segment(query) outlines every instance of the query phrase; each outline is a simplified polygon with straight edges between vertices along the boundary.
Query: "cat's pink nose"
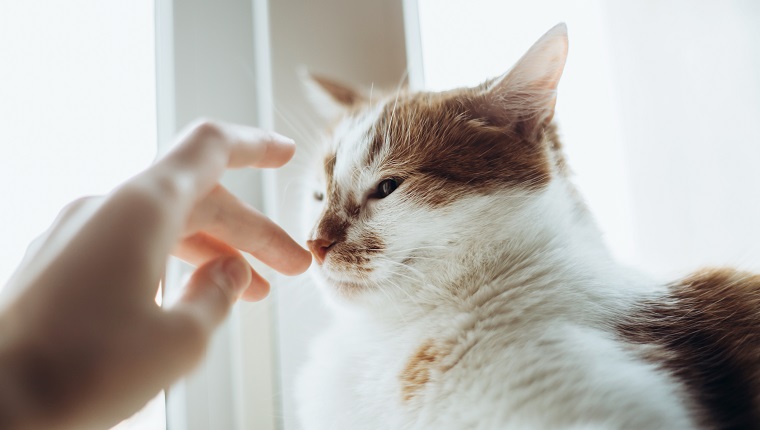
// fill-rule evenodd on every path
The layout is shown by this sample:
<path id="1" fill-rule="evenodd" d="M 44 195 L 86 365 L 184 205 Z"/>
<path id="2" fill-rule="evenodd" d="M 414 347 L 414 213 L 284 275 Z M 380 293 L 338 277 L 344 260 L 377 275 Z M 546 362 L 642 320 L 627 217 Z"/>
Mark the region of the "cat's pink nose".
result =
<path id="1" fill-rule="evenodd" d="M 324 239 L 316 239 L 314 240 L 308 240 L 307 245 L 316 260 L 318 264 L 322 264 L 325 258 L 328 251 L 332 246 L 334 242 Z"/>

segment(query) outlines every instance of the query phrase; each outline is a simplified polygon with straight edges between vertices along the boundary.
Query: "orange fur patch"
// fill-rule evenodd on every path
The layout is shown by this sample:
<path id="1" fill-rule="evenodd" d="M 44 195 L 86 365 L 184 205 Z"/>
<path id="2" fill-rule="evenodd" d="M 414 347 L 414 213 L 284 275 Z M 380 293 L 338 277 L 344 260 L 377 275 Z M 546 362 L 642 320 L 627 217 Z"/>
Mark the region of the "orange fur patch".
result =
<path id="1" fill-rule="evenodd" d="M 437 348 L 432 340 L 428 340 L 421 345 L 412 356 L 407 363 L 400 376 L 402 399 L 408 401 L 415 397 L 425 386 L 431 380 L 431 374 L 435 368 L 439 365 L 441 358 L 441 351 Z"/>
<path id="2" fill-rule="evenodd" d="M 694 403 L 703 425 L 709 428 L 732 429 L 760 427 L 760 275 L 728 269 L 702 270 L 671 286 L 669 295 L 662 301 L 643 303 L 637 313 L 620 324 L 618 329 L 623 338 L 636 345 L 642 346 L 642 357 L 666 370 L 682 381 Z"/>

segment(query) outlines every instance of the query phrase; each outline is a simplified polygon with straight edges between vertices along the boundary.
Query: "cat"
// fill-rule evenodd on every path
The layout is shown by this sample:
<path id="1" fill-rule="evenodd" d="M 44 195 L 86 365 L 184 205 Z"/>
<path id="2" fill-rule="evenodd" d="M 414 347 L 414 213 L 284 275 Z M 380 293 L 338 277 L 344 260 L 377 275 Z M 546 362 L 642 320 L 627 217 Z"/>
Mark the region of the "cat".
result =
<path id="1" fill-rule="evenodd" d="M 613 260 L 590 214 L 570 180 L 553 118 L 558 84 L 568 52 L 567 28 L 561 23 L 541 37 L 508 72 L 479 86 L 436 93 L 403 91 L 374 100 L 329 79 L 314 76 L 314 83 L 346 110 L 325 141 L 318 169 L 321 179 L 311 201 L 315 222 L 308 243 L 316 261 L 312 271 L 334 315 L 330 327 L 313 342 L 310 359 L 297 379 L 298 418 L 305 429 L 760 429 L 760 276 L 728 269 L 706 269 L 666 286 Z"/>

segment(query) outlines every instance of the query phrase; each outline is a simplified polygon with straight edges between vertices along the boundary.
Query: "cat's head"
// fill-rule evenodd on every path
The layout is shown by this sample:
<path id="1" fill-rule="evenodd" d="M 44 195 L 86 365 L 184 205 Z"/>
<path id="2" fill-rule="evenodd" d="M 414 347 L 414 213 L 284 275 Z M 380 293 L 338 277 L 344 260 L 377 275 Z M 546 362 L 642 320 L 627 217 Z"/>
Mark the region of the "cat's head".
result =
<path id="1" fill-rule="evenodd" d="M 552 120 L 558 83 L 564 67 L 568 47 L 566 27 L 562 23 L 545 34 L 510 71 L 479 86 L 438 93 L 400 91 L 385 97 L 374 96 L 372 101 L 349 88 L 320 77 L 313 81 L 336 102 L 345 106 L 345 114 L 325 140 L 311 203 L 315 221 L 308 243 L 317 264 L 313 268 L 331 297 L 344 301 L 380 305 L 386 301 L 427 301 L 464 281 L 462 277 L 486 276 L 502 249 L 519 247 L 541 235 L 535 222 L 547 209 L 542 197 L 564 170 Z"/>

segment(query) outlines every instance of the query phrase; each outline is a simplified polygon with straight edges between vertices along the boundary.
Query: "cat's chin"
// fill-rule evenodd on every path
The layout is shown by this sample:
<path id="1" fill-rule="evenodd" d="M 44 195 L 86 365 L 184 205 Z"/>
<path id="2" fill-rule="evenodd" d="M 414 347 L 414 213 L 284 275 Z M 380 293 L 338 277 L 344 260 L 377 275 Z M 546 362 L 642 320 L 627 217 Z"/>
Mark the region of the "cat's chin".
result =
<path id="1" fill-rule="evenodd" d="M 401 297 L 396 297 L 395 291 L 402 287 L 405 279 L 395 279 L 392 272 L 375 267 L 371 270 L 358 270 L 354 271 L 349 268 L 342 267 L 341 270 L 336 270 L 329 264 L 319 265 L 312 265 L 310 271 L 313 278 L 328 299 L 332 299 L 338 303 L 343 303 L 353 305 L 363 304 L 371 307 L 382 306 L 389 300 L 393 300 L 395 306 L 400 305 L 398 301 L 409 297 L 408 292 Z"/>
<path id="2" fill-rule="evenodd" d="M 356 297 L 371 290 L 373 286 L 365 279 L 361 279 L 345 274 L 337 274 L 331 273 L 319 267 L 315 272 L 320 284 L 327 290 L 329 294 L 334 295 L 346 299 L 351 299 Z"/>

